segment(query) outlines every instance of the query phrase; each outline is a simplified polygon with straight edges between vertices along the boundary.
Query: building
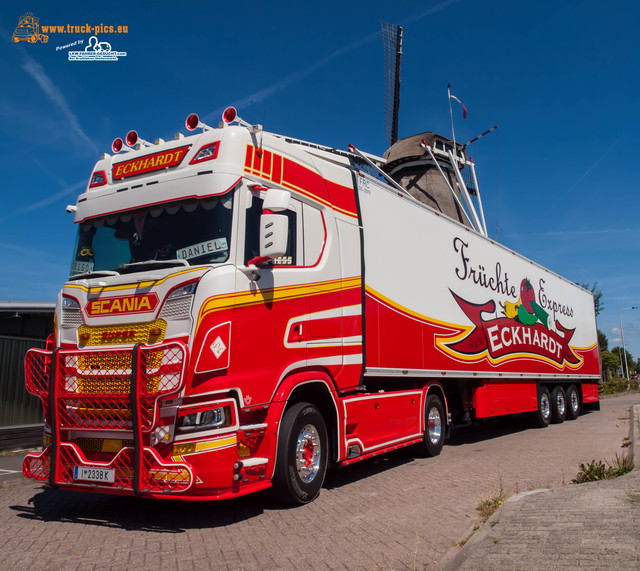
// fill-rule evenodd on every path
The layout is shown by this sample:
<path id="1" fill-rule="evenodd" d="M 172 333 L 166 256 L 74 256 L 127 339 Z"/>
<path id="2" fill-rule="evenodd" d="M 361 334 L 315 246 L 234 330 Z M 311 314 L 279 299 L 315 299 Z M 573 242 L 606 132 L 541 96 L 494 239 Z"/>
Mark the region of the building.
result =
<path id="1" fill-rule="evenodd" d="M 41 443 L 43 415 L 41 401 L 26 391 L 24 380 L 24 357 L 27 350 L 33 347 L 40 347 L 44 348 L 47 336 L 52 333 L 55 306 L 55 302 L 34 302 L 0 301 L 0 450 L 32 446 L 36 446 Z"/>

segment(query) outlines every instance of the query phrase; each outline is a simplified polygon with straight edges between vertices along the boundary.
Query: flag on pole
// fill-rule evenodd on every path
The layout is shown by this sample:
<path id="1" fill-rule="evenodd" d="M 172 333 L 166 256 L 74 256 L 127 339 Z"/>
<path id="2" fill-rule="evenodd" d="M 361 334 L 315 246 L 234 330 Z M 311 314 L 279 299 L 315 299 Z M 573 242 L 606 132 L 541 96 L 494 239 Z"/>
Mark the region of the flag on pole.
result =
<path id="1" fill-rule="evenodd" d="M 467 110 L 463 103 L 455 96 L 449 93 L 449 95 L 450 99 L 454 99 L 456 101 L 462 106 L 463 110 L 463 119 L 466 119 L 467 115 Z"/>

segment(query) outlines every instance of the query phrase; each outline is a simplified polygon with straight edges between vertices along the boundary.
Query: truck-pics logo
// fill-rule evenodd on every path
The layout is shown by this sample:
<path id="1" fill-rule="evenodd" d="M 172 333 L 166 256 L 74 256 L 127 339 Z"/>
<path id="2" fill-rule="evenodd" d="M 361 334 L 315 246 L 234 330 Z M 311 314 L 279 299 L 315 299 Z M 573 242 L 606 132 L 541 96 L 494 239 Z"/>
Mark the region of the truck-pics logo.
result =
<path id="1" fill-rule="evenodd" d="M 35 43 L 39 41 L 43 43 L 48 42 L 49 36 L 40 32 L 39 18 L 35 17 L 33 13 L 27 12 L 20 17 L 18 26 L 14 31 L 12 38 L 15 43 L 26 41 L 30 43 Z"/>

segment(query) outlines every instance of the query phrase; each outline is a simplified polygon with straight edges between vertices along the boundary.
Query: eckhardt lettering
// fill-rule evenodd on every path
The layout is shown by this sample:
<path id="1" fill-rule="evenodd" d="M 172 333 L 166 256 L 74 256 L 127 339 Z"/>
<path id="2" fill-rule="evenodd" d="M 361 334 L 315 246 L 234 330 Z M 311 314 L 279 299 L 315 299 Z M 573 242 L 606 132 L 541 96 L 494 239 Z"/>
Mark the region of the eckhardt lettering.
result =
<path id="1" fill-rule="evenodd" d="M 152 171 L 166 168 L 178 165 L 183 159 L 191 145 L 185 146 L 169 150 L 114 164 L 112 168 L 112 178 L 116 180 Z"/>
<path id="2" fill-rule="evenodd" d="M 461 336 L 436 338 L 436 342 L 439 348 L 452 356 L 467 360 L 478 360 L 486 357 L 493 365 L 519 358 L 526 358 L 544 361 L 561 368 L 565 366 L 576 370 L 583 364 L 583 358 L 576 354 L 570 345 L 575 329 L 567 329 L 556 321 L 555 330 L 550 330 L 547 326 L 546 312 L 542 311 L 539 316 L 524 309 L 509 316 L 501 317 L 484 320 L 482 314 L 496 314 L 496 303 L 492 300 L 482 304 L 470 303 L 451 291 L 458 305 L 473 324 L 473 327 Z M 520 304 L 517 308 L 524 307 L 524 304 Z"/>
<path id="3" fill-rule="evenodd" d="M 89 301 L 85 308 L 88 315 L 94 316 L 111 314 L 138 313 L 150 312 L 154 310 L 158 303 L 158 296 L 154 293 L 149 294 L 115 297 Z"/>

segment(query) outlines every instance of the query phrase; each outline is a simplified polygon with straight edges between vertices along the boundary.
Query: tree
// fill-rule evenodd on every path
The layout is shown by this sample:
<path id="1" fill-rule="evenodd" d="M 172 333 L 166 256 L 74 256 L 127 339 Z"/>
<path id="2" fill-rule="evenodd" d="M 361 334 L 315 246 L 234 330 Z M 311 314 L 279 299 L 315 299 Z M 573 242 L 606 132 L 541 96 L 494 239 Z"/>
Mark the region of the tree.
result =
<path id="1" fill-rule="evenodd" d="M 601 351 L 602 369 L 603 377 L 607 378 L 611 378 L 620 368 L 620 361 L 618 355 L 611 352 L 607 350 Z"/>
<path id="2" fill-rule="evenodd" d="M 596 318 L 604 308 L 604 303 L 602 300 L 602 291 L 598 287 L 598 283 L 597 281 L 590 285 L 588 282 L 578 284 L 583 288 L 589 291 L 593 294 L 595 314 Z"/>
<path id="3" fill-rule="evenodd" d="M 628 350 L 623 351 L 621 347 L 614 347 L 611 351 L 618 359 L 620 361 L 620 365 L 619 365 L 622 370 L 623 376 L 626 377 L 627 373 L 625 369 L 625 352 L 626 354 L 626 361 L 630 372 L 633 368 L 635 371 L 635 361 L 633 357 Z"/>
<path id="4" fill-rule="evenodd" d="M 606 351 L 608 351 L 608 340 L 606 336 L 602 331 L 598 329 L 597 331 L 598 341 L 599 348 L 601 352 Z"/>

